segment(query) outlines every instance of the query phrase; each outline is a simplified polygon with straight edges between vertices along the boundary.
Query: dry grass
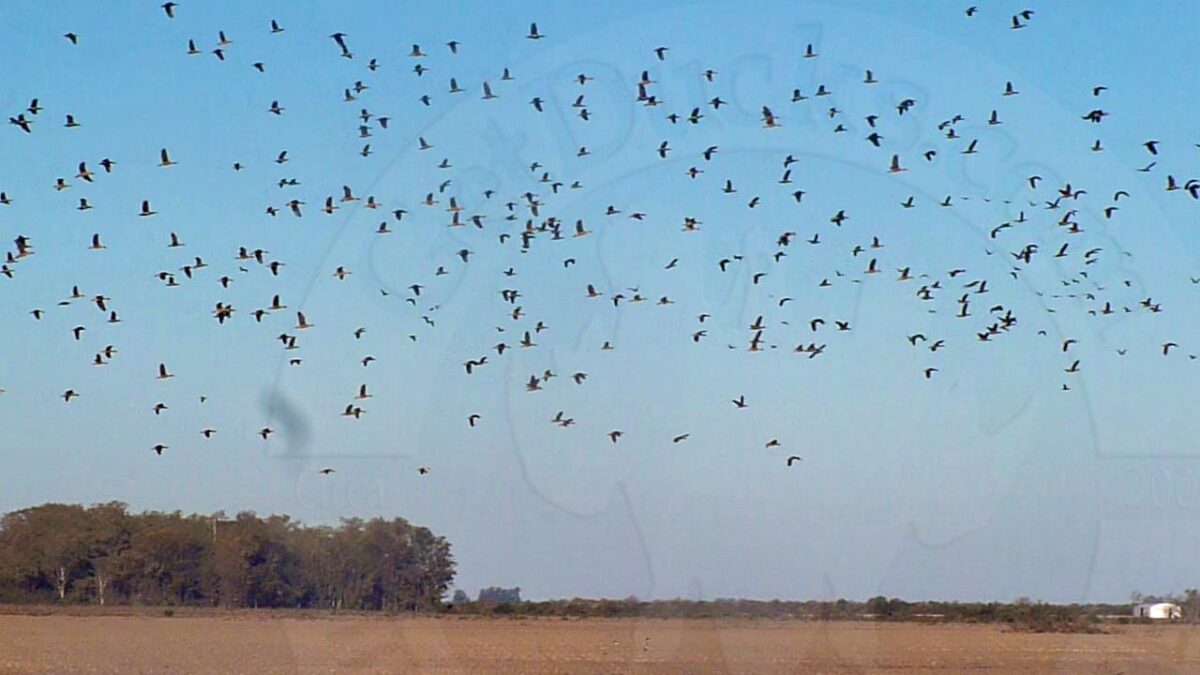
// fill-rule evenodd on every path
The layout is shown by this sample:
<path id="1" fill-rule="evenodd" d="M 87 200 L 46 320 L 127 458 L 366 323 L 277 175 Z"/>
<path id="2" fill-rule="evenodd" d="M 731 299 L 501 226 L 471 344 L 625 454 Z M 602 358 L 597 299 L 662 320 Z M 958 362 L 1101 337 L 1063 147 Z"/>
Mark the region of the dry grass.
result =
<path id="1" fill-rule="evenodd" d="M 1079 673 L 1200 673 L 1200 631 L 1189 626 L 1124 626 L 1107 635 L 1020 634 L 989 626 L 705 620 L 531 620 L 344 616 L 184 613 L 171 618 L 136 611 L 113 614 L 0 615 L 0 672 L 7 673 L 409 673 L 886 673 Z"/>

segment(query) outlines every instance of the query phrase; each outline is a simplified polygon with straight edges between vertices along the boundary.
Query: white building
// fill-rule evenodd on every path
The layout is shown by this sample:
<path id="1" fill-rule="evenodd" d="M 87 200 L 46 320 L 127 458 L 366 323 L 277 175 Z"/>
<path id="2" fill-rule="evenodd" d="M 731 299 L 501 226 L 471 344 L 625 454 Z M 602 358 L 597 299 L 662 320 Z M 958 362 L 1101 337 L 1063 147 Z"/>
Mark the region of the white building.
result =
<path id="1" fill-rule="evenodd" d="M 1176 604 L 1164 602 L 1158 603 L 1143 603 L 1134 606 L 1133 615 L 1138 618 L 1145 618 L 1159 620 L 1170 620 L 1182 618 L 1182 608 Z"/>

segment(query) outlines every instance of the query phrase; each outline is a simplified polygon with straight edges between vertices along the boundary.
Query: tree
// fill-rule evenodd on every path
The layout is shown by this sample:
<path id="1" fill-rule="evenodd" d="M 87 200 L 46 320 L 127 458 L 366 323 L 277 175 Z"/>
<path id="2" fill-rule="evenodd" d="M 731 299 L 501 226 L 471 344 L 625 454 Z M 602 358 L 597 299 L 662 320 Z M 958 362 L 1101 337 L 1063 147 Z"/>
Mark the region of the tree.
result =
<path id="1" fill-rule="evenodd" d="M 88 508 L 54 503 L 10 513 L 0 518 L 0 599 L 22 602 L 70 602 L 220 605 L 231 607 L 296 607 L 345 608 L 391 611 L 423 611 L 437 608 L 451 585 L 456 567 L 446 539 L 403 519 L 346 519 L 337 527 L 305 527 L 282 515 L 263 518 L 246 511 L 229 520 L 220 512 L 207 516 L 151 512 L 130 515 L 124 503 L 113 502 Z"/>
<path id="2" fill-rule="evenodd" d="M 0 523 L 0 545 L 5 553 L 5 565 L 15 584 L 36 596 L 51 593 L 56 601 L 64 601 L 71 586 L 87 569 L 87 539 L 83 528 L 84 512 L 83 507 L 60 504 L 48 504 L 41 507 L 19 511 L 6 515 Z"/>
<path id="3" fill-rule="evenodd" d="M 1200 592 L 1196 589 L 1186 589 L 1182 598 L 1179 602 L 1183 615 L 1183 619 L 1191 623 L 1195 623 L 1200 622 Z"/>
<path id="4" fill-rule="evenodd" d="M 112 502 L 96 506 L 87 511 L 87 534 L 88 548 L 87 561 L 91 574 L 95 598 L 100 605 L 105 605 L 107 598 L 106 592 L 112 577 L 112 571 L 118 558 L 129 549 L 133 524 L 125 504 L 120 502 Z"/>
<path id="5" fill-rule="evenodd" d="M 137 529 L 131 537 L 129 550 L 119 558 L 119 564 L 113 578 L 113 586 L 120 589 L 131 601 L 147 604 L 196 604 L 208 597 L 211 591 L 212 544 L 207 519 L 196 515 L 185 519 L 178 511 L 171 514 L 143 514 L 150 522 Z"/>
<path id="6" fill-rule="evenodd" d="M 521 602 L 519 587 L 509 588 L 504 588 L 492 586 L 479 590 L 478 602 L 485 604 L 495 604 L 506 603 L 515 604 Z"/>
<path id="7" fill-rule="evenodd" d="M 866 604 L 866 612 L 879 616 L 886 615 L 888 607 L 888 602 L 886 597 L 882 596 L 876 596 L 869 599 Z"/>

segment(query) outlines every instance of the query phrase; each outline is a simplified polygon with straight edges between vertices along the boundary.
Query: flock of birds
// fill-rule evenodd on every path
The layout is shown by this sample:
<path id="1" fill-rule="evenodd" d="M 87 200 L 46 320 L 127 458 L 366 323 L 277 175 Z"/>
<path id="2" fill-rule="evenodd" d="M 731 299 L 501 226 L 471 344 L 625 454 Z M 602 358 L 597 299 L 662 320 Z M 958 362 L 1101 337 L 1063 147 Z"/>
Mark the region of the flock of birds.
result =
<path id="1" fill-rule="evenodd" d="M 1071 299 L 1090 316 L 1162 312 L 1164 307 L 1151 297 L 1130 299 L 1090 278 L 1088 269 L 1108 256 L 1129 254 L 1073 243 L 1088 228 L 1086 205 L 1114 221 L 1137 190 L 1118 190 L 1110 195 L 1092 195 L 1081 185 L 1049 185 L 1038 175 L 1028 175 L 1026 196 L 1012 203 L 1013 217 L 990 224 L 982 253 L 1004 259 L 1002 279 L 992 278 L 965 265 L 938 271 L 896 265 L 885 256 L 885 236 L 866 232 L 852 250 L 822 252 L 829 228 L 853 227 L 854 207 L 838 209 L 809 231 L 781 225 L 769 260 L 783 267 L 798 248 L 817 251 L 832 272 L 811 291 L 880 278 L 908 286 L 907 296 L 925 313 L 971 324 L 977 342 L 992 343 L 1021 327 L 1024 319 L 994 290 L 1003 281 L 1020 279 L 1027 269 L 1048 257 L 1065 270 L 1061 291 L 1046 296 Z M 444 219 L 437 227 L 473 228 L 476 241 L 533 255 L 550 256 L 556 243 L 582 238 L 623 218 L 657 227 L 666 225 L 652 208 L 609 205 L 593 219 L 567 223 L 555 215 L 556 197 L 584 187 L 567 166 L 554 171 L 535 160 L 527 167 L 538 188 L 511 195 L 487 189 L 477 210 L 461 207 L 450 159 L 432 153 L 438 139 L 417 138 L 416 151 L 448 176 L 407 207 L 388 206 L 345 185 L 310 202 L 295 196 L 262 207 L 270 218 L 301 218 L 348 209 L 378 209 L 383 216 L 372 235 L 383 237 L 410 224 L 417 209 Z M 996 109 L 950 112 L 937 127 L 942 142 L 911 158 L 888 149 L 889 124 L 923 105 L 913 97 L 898 97 L 892 109 L 862 111 L 860 122 L 834 104 L 821 113 L 834 133 L 878 149 L 880 173 L 916 172 L 953 152 L 968 158 L 988 152 L 988 136 L 959 135 L 967 118 L 985 120 L 987 128 L 1001 125 L 1004 106 L 1021 92 L 1014 82 L 1000 82 L 995 88 Z M 801 212 L 807 205 L 800 160 L 791 153 L 777 158 L 779 178 L 774 185 L 739 185 L 722 174 L 720 138 L 715 133 L 699 152 L 666 139 L 644 152 L 658 161 L 688 155 L 690 166 L 677 180 L 733 198 L 745 194 L 748 213 L 770 200 Z M 773 296 L 744 328 L 744 337 L 727 340 L 728 349 L 792 351 L 796 358 L 815 359 L 838 347 L 837 336 L 854 330 L 848 318 L 819 316 L 794 319 L 792 296 Z M 343 331 L 347 340 L 361 340 L 369 327 L 325 325 L 270 291 L 268 304 L 245 309 L 219 299 L 210 310 L 214 322 L 251 321 L 271 328 L 289 366 L 302 367 L 302 337 L 313 330 Z M 461 364 L 466 378 L 506 357 L 510 350 L 533 350 L 554 321 L 523 303 L 518 266 L 505 269 L 496 289 L 506 323 L 494 328 L 500 339 Z M 181 255 L 179 268 L 155 274 L 165 288 L 200 281 L 228 289 L 238 275 L 257 267 L 278 278 L 286 264 L 261 247 L 241 247 L 230 254 Z M 659 46 L 646 53 L 647 66 L 628 86 L 628 94 L 651 115 L 662 115 L 672 124 L 699 128 L 724 113 L 727 102 L 719 92 L 706 101 L 664 101 L 656 91 L 655 66 L 670 59 L 670 46 Z M 561 260 L 565 288 L 577 287 L 580 302 L 608 302 L 618 311 L 633 304 L 673 305 L 673 298 L 632 288 L 606 289 L 571 276 L 576 258 Z M 431 263 L 428 276 L 412 281 L 402 297 L 431 328 L 439 306 L 428 302 L 436 278 L 457 273 L 455 265 L 469 265 L 476 252 L 463 247 L 453 260 Z M 806 93 L 797 88 L 761 105 L 761 133 L 787 134 L 788 106 L 819 106 L 835 94 L 824 84 Z M 362 78 L 345 86 L 340 97 L 347 105 L 368 98 L 372 73 L 391 64 L 354 54 L 350 34 L 333 32 L 329 57 L 362 62 Z M 664 271 L 695 264 L 718 274 L 744 275 L 757 287 L 774 269 L 754 267 L 747 255 L 733 253 L 710 260 L 663 259 Z M 122 167 L 107 156 L 98 161 L 73 159 L 74 176 L 56 178 L 52 189 L 102 188 L 105 177 Z M 901 343 L 922 353 L 926 364 L 913 376 L 928 381 L 939 374 L 938 353 L 953 341 L 928 329 L 906 333 Z M 0 282 L 14 279 L 41 257 L 36 232 L 16 236 L 0 267 Z M 117 301 L 101 292 L 83 292 L 83 287 L 103 285 L 105 279 L 87 279 L 72 287 L 60 306 L 91 304 L 100 312 L 94 321 L 120 324 Z M 518 74 L 498 66 L 494 79 L 468 83 L 449 77 L 449 94 L 474 91 L 483 102 L 509 95 L 504 86 Z M 354 120 L 363 158 L 372 157 L 371 137 L 392 131 L 391 118 L 358 105 Z M 35 96 L 26 109 L 8 115 L 10 129 L 18 135 L 49 133 L 50 115 Z M 592 76 L 585 72 L 573 78 L 579 92 L 567 111 L 582 126 L 594 117 L 587 101 Z M 1068 337 L 1053 346 L 1063 356 L 1061 389 L 1084 367 L 1073 351 L 1080 339 Z M 373 390 L 363 382 L 336 413 L 356 421 L 364 415 Z M 405 56 L 418 83 L 435 89 L 426 63 L 434 58 L 416 43 Z M 1100 125 L 1110 115 L 1103 107 L 1107 87 L 1095 86 L 1090 92 L 1097 105 L 1080 113 L 1082 124 Z M 1200 200 L 1200 179 L 1163 178 L 1166 193 Z M 711 313 L 698 312 L 692 329 L 679 337 L 682 344 L 710 341 Z M 524 390 L 534 395 L 555 385 L 558 373 L 541 368 L 524 379 Z M 932 202 L 911 196 L 895 204 L 896 209 L 950 208 L 958 204 L 951 196 Z M 696 213 L 677 222 L 678 236 L 704 236 L 704 220 Z M 109 343 L 95 351 L 91 364 L 100 368 L 119 356 L 118 347 Z M 223 31 L 208 55 L 223 61 L 230 57 L 233 43 Z M 752 407 L 752 396 L 732 391 L 721 404 L 739 411 Z M 554 102 L 548 94 L 528 100 L 528 115 L 543 115 Z M 1145 174 L 1154 171 L 1162 143 L 1147 139 Z M 186 21 L 185 7 L 171 1 L 161 5 L 166 20 Z M 146 220 L 158 215 L 150 195 L 130 210 Z M 102 232 L 95 232 L 81 244 L 100 255 L 108 248 Z M 720 92 L 721 74 L 714 66 L 695 74 Z M 1011 16 L 1011 29 L 1027 28 L 1035 18 L 1033 10 Z M 437 47 L 451 64 L 463 45 L 452 39 Z M 178 163 L 165 146 L 153 163 L 166 171 Z M 487 423 L 480 413 L 463 410 L 462 423 L 474 429 Z M 83 342 L 91 332 L 88 319 L 70 329 L 73 341 Z M 561 409 L 548 422 L 561 428 L 575 425 L 575 418 Z M 523 38 L 535 43 L 552 39 L 533 22 Z M 778 335 L 788 329 L 802 333 L 798 344 L 780 347 Z M 184 249 L 184 238 L 173 231 L 162 240 L 170 250 Z M 69 386 L 59 395 L 66 405 L 89 393 Z M 342 282 L 354 271 L 342 263 L 325 272 Z M 590 373 L 574 370 L 562 379 L 585 387 Z M 177 376 L 162 362 L 151 377 L 166 381 Z M 75 113 L 62 115 L 62 127 L 73 130 L 82 126 Z M 296 178 L 281 178 L 276 185 L 282 192 L 300 187 Z M 1027 242 L 1033 235 L 1056 239 L 1052 249 Z M 273 99 L 264 114 L 286 115 L 287 107 Z M 0 191 L 0 208 L 27 196 Z M 761 444 L 771 450 L 785 447 L 780 438 L 766 435 Z M 148 402 L 153 415 L 171 414 L 166 402 Z M 860 87 L 872 87 L 882 81 L 866 69 Z M 618 428 L 605 433 L 609 443 L 619 443 L 626 432 Z M 285 40 L 285 28 L 273 20 L 265 29 Z M 198 57 L 206 54 L 190 39 L 183 53 Z M 51 310 L 34 306 L 28 314 L 37 323 Z M 432 93 L 412 99 L 411 105 L 433 106 Z M 376 357 L 366 354 L 355 364 L 368 372 Z M 802 459 L 786 450 L 780 459 L 790 467 Z M 70 32 L 64 36 L 73 48 L 87 37 Z M 276 432 L 266 423 L 257 432 L 265 442 Z M 595 346 L 600 352 L 616 349 L 615 337 Z M 286 149 L 271 158 L 280 167 L 290 160 Z M 808 44 L 802 57 L 820 59 L 814 44 Z M 1166 357 L 1180 346 L 1172 341 L 1159 346 Z M 93 209 L 88 197 L 79 197 L 77 211 Z M 195 431 L 211 440 L 219 430 L 209 427 Z M 230 261 L 237 267 L 219 276 L 207 270 L 227 267 Z M 690 433 L 674 433 L 671 443 L 685 443 Z M 170 446 L 159 442 L 149 449 L 161 456 Z M 964 12 L 969 20 L 981 14 L 972 6 Z M 576 154 L 581 159 L 591 154 L 585 145 Z M 148 160 L 124 156 L 122 163 Z M 250 66 L 265 73 L 263 61 Z M 1089 150 L 1104 150 L 1098 139 Z"/>

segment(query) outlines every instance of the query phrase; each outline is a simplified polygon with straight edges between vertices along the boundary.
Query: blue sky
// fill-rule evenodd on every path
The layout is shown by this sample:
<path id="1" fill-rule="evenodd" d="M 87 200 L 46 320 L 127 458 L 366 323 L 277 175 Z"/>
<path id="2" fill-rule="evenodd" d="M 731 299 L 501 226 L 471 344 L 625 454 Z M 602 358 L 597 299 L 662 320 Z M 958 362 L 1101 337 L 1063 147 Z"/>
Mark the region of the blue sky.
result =
<path id="1" fill-rule="evenodd" d="M 962 3 L 754 3 L 745 9 L 706 3 L 457 4 L 449 9 L 388 4 L 182 2 L 170 20 L 155 3 L 12 3 L 0 9 L 4 113 L 15 116 L 36 96 L 44 108 L 29 135 L 8 124 L 2 131 L 0 241 L 29 235 L 37 252 L 0 280 L 1 508 L 120 499 L 139 509 L 286 512 L 312 523 L 348 516 L 403 515 L 451 538 L 459 561 L 459 586 L 521 585 L 531 597 L 864 597 L 1110 600 L 1195 586 L 1198 499 L 1194 374 L 1196 201 L 1163 189 L 1168 172 L 1184 183 L 1197 163 L 1194 70 L 1184 57 L 1200 35 L 1168 8 L 1063 2 L 1039 8 L 1021 31 L 1008 28 L 1019 3 L 990 3 L 969 19 Z M 541 234 L 527 254 L 496 237 L 524 226 L 503 216 L 531 190 L 568 231 L 581 218 L 593 235 L 556 242 Z M 1084 232 L 1067 236 L 1045 204 L 1066 181 L 1088 193 L 1071 205 Z M 1018 325 L 986 344 L 976 340 L 993 303 L 1012 310 Z M 85 300 L 59 307 L 73 287 L 110 297 L 123 322 L 112 326 Z M 384 206 L 318 210 L 346 184 Z M 962 283 L 988 279 L 967 320 L 954 319 Z M 279 276 L 233 258 L 240 245 L 285 263 Z M 338 415 L 364 382 L 373 394 L 360 421 Z M 450 195 L 485 227 L 447 227 Z M 494 353 L 541 319 L 538 347 Z M 118 165 L 90 186 L 73 177 L 81 160 L 96 172 L 105 156 Z M 663 105 L 650 109 L 633 100 L 642 69 Z M 767 322 L 765 354 L 745 351 L 757 315 Z M 289 307 L 256 324 L 250 314 L 277 293 Z M 1032 242 L 1041 252 L 1013 278 L 1013 252 Z M 306 201 L 303 218 L 263 212 L 294 197 Z M 500 289 L 518 289 L 525 318 L 513 322 Z M 947 343 L 936 355 L 904 339 L 917 331 Z M 359 139 L 360 109 L 391 121 Z M 560 375 L 532 394 L 522 384 L 547 368 Z M 120 352 L 105 368 L 91 366 L 93 354 L 112 343 Z M 882 148 L 866 143 L 868 114 L 878 114 Z M 223 327 L 210 316 L 218 300 L 239 310 Z M 198 255 L 211 265 L 187 281 L 178 270 Z M 991 240 L 988 230 L 1024 211 L 1027 220 Z M 959 113 L 958 140 L 946 140 L 936 125 Z M 813 340 L 829 346 L 813 360 L 790 350 Z M 798 232 L 781 263 L 772 259 L 783 231 Z M 344 32 L 355 58 L 341 59 L 329 33 Z M 664 119 L 696 107 L 706 115 L 697 125 Z M 943 284 L 933 302 L 915 299 L 919 283 Z M 1102 212 L 1120 188 L 1131 193 L 1110 220 Z M 284 352 L 275 335 L 300 332 L 298 351 Z M 1096 106 L 1112 113 L 1100 126 L 1078 119 Z M 777 184 L 787 154 L 796 158 L 791 185 Z M 489 364 L 468 377 L 460 364 L 487 354 Z M 211 53 L 220 30 L 231 40 L 222 62 Z M 780 116 L 781 129 L 762 128 L 763 104 Z M 592 119 L 583 122 L 570 104 L 582 93 Z M 567 185 L 556 195 L 540 179 L 544 170 Z M 559 409 L 577 421 L 565 430 L 549 422 Z M 370 88 L 348 103 L 342 93 L 359 80 Z M 172 270 L 181 286 L 168 289 L 153 275 Z M 419 202 L 450 179 L 435 208 Z M 138 218 L 140 200 L 150 199 L 159 216 Z M 877 257 L 884 274 L 865 276 L 866 258 Z M 698 233 L 681 232 L 685 216 L 703 220 Z M 87 251 L 92 233 L 101 233 L 108 250 Z M 316 327 L 293 331 L 298 308 Z M 612 294 L 648 298 L 613 308 Z M 1164 308 L 1156 314 L 1137 307 L 1148 296 Z M 265 444 L 255 433 L 265 425 L 280 431 Z M 156 167 L 163 146 L 179 165 Z M 887 174 L 892 153 L 910 170 Z M 928 279 L 897 282 L 899 267 Z M 878 236 L 884 248 L 851 255 Z M 531 20 L 547 38 L 525 40 Z M 1107 300 L 1117 315 L 1089 315 Z M 160 361 L 177 377 L 153 379 Z M 485 79 L 499 98 L 481 100 Z M 722 274 L 717 260 L 741 256 Z M 187 246 L 166 248 L 173 231 Z M 606 295 L 586 300 L 587 283 Z M 960 153 L 976 137 L 979 154 Z"/>

